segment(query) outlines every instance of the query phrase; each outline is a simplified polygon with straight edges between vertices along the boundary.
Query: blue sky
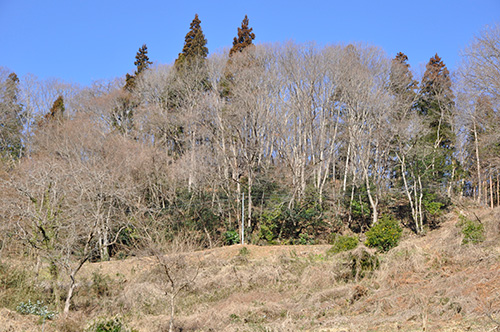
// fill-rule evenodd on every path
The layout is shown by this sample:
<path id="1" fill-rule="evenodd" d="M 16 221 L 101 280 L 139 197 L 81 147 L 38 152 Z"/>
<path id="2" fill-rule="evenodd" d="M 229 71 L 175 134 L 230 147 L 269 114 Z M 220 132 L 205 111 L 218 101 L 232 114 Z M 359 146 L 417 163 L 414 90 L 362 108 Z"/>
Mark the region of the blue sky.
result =
<path id="1" fill-rule="evenodd" d="M 42 79 L 53 77 L 86 85 L 94 80 L 118 77 L 134 70 L 134 57 L 139 47 L 144 43 L 148 44 L 149 58 L 156 63 L 167 64 L 173 62 L 182 48 L 185 35 L 195 14 L 199 14 L 210 52 L 214 53 L 225 47 L 230 47 L 245 14 L 247 14 L 256 35 L 255 43 L 268 43 L 292 41 L 300 43 L 314 41 L 321 45 L 338 43 L 363 42 L 382 47 L 392 58 L 399 50 L 408 55 L 412 68 L 418 70 L 437 52 L 452 71 L 459 63 L 459 52 L 485 25 L 500 21 L 500 0 L 433 0 L 411 1 L 407 0 L 327 1 L 312 0 L 304 1 L 233 1 L 211 0 L 174 1 L 164 0 L 0 0 L 0 66 L 6 67 L 22 76 L 30 72 Z"/>

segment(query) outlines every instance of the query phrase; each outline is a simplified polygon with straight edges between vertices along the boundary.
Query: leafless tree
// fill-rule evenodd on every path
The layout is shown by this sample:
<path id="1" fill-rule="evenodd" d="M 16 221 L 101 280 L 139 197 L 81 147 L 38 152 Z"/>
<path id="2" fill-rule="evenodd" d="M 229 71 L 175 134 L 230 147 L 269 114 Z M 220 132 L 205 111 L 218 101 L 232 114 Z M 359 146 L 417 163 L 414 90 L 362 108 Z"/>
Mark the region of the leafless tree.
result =
<path id="1" fill-rule="evenodd" d="M 84 264 L 91 258 L 98 257 L 105 259 L 109 256 L 108 248 L 115 244 L 122 230 L 129 224 L 129 220 L 140 199 L 135 194 L 132 172 L 141 166 L 136 163 L 136 157 L 140 160 L 140 151 L 129 145 L 121 145 L 111 136 L 104 135 L 97 125 L 85 117 L 45 125 L 37 131 L 37 136 L 34 144 L 36 153 L 24 160 L 10 180 L 10 186 L 16 189 L 20 195 L 10 203 L 17 216 L 18 234 L 23 241 L 37 250 L 40 254 L 53 268 L 56 283 L 60 272 L 66 271 L 69 281 L 64 309 L 65 314 L 69 311 L 73 293 L 77 285 L 76 276 Z"/>
<path id="2" fill-rule="evenodd" d="M 485 27 L 462 52 L 462 61 L 459 72 L 461 78 L 465 83 L 469 90 L 473 91 L 477 94 L 489 95 L 497 103 L 500 99 L 500 24 L 497 23 L 493 25 Z"/>
<path id="3" fill-rule="evenodd" d="M 41 80 L 32 74 L 28 74 L 20 79 L 20 101 L 23 105 L 23 125 L 25 130 L 24 143 L 26 152 L 29 156 L 33 148 L 31 148 L 38 121 L 50 110 L 55 100 L 61 95 L 65 101 L 66 115 L 70 114 L 74 111 L 73 104 L 73 98 L 79 91 L 79 86 L 75 84 L 69 83 L 56 79 Z"/>
<path id="4" fill-rule="evenodd" d="M 387 88 L 389 73 L 389 64 L 387 60 L 379 49 L 371 47 L 348 45 L 343 51 L 341 59 L 341 72 L 335 98 L 340 104 L 342 109 L 343 131 L 345 135 L 346 152 L 343 185 L 344 195 L 346 188 L 348 173 L 352 173 L 353 186 L 365 185 L 367 196 L 371 208 L 372 225 L 378 221 L 378 206 L 383 188 L 387 177 L 391 138 L 391 131 L 387 130 L 392 109 Z M 354 187 L 351 192 L 351 205 L 353 199 Z"/>
<path id="5" fill-rule="evenodd" d="M 161 219 L 156 218 L 154 214 L 149 211 L 150 221 L 138 225 L 145 248 L 147 254 L 153 256 L 158 264 L 154 274 L 154 279 L 165 294 L 169 299 L 170 314 L 169 331 L 174 331 L 175 325 L 176 304 L 177 298 L 183 291 L 187 291 L 194 282 L 198 275 L 200 264 L 191 254 L 199 245 L 195 236 L 191 233 L 184 233 L 178 234 L 175 238 L 168 240 L 158 232 L 158 228 L 164 227 Z"/>
<path id="6" fill-rule="evenodd" d="M 458 106 L 460 110 L 461 122 L 465 131 L 463 138 L 465 151 L 469 151 L 475 160 L 475 164 L 470 166 L 475 169 L 477 186 L 476 195 L 477 201 L 487 203 L 493 208 L 494 204 L 493 181 L 499 175 L 500 163 L 495 153 L 489 153 L 494 150 L 490 144 L 499 141 L 498 128 L 498 114 L 494 110 L 500 108 L 500 25 L 496 24 L 483 29 L 462 52 L 462 62 L 457 74 L 458 82 L 456 86 Z M 488 182 L 490 191 L 490 198 L 488 203 Z M 497 187 L 496 197 L 500 197 Z M 468 148 L 467 142 L 471 143 Z"/>

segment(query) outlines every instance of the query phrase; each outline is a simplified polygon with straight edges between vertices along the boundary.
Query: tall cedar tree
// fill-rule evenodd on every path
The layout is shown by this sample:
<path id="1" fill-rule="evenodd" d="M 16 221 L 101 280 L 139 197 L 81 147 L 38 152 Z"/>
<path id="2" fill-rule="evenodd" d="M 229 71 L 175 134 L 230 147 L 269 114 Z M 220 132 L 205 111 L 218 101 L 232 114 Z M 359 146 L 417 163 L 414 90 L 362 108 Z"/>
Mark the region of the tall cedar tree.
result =
<path id="1" fill-rule="evenodd" d="M 133 127 L 133 116 L 134 110 L 137 106 L 137 103 L 134 99 L 131 93 L 135 89 L 136 80 L 142 73 L 148 69 L 150 64 L 152 64 L 147 54 L 148 52 L 146 44 L 144 44 L 139 49 L 135 57 L 136 61 L 134 63 L 136 69 L 134 75 L 126 74 L 126 83 L 124 87 L 124 94 L 118 99 L 119 105 L 115 110 L 114 109 L 112 122 L 114 127 L 118 129 L 122 133 L 129 132 Z"/>
<path id="2" fill-rule="evenodd" d="M 206 58 L 209 52 L 207 46 L 206 48 L 207 41 L 203 33 L 201 26 L 201 22 L 197 13 L 190 25 L 190 31 L 186 34 L 184 46 L 182 51 L 179 55 L 175 62 L 175 66 L 179 68 L 184 65 L 188 65 L 197 60 Z"/>
<path id="3" fill-rule="evenodd" d="M 194 18 L 190 25 L 190 31 L 186 34 L 184 45 L 182 51 L 178 56 L 174 63 L 175 73 L 175 79 L 178 84 L 173 84 L 167 96 L 168 101 L 167 106 L 172 113 L 178 112 L 182 107 L 185 102 L 192 102 L 189 97 L 186 99 L 185 88 L 194 92 L 199 91 L 209 91 L 209 83 L 208 74 L 206 66 L 206 58 L 209 52 L 206 46 L 207 42 L 201 27 L 201 21 L 196 13 Z M 191 133 L 187 132 L 185 124 L 173 125 L 166 135 L 172 146 L 171 152 L 173 156 L 179 156 L 185 153 Z"/>
<path id="4" fill-rule="evenodd" d="M 0 156 L 9 156 L 13 158 L 20 158 L 22 151 L 22 113 L 22 105 L 18 102 L 19 84 L 19 79 L 15 73 L 10 73 L 1 90 L 0 103 Z"/>
<path id="5" fill-rule="evenodd" d="M 449 150 L 453 149 L 454 135 L 450 121 L 452 109 L 454 105 L 454 97 L 451 88 L 452 84 L 449 72 L 441 58 L 437 54 L 431 58 L 426 66 L 426 70 L 421 83 L 420 98 L 418 107 L 421 114 L 425 116 L 432 132 L 428 138 L 434 143 L 440 147 Z"/>
<path id="6" fill-rule="evenodd" d="M 238 36 L 234 38 L 233 42 L 233 46 L 230 50 L 229 55 L 230 57 L 236 53 L 239 53 L 249 46 L 253 44 L 252 42 L 255 38 L 255 34 L 252 32 L 254 28 L 249 28 L 249 20 L 246 14 L 242 22 L 241 27 L 242 28 L 238 28 Z"/>
<path id="7" fill-rule="evenodd" d="M 132 91 L 135 86 L 135 78 L 137 77 L 148 68 L 151 63 L 147 54 L 148 53 L 146 44 L 144 44 L 139 49 L 136 55 L 134 64 L 137 68 L 134 75 L 126 74 L 126 83 L 124 88 L 128 91 Z"/>
<path id="8" fill-rule="evenodd" d="M 221 83 L 221 93 L 225 98 L 229 100 L 231 92 L 230 92 L 233 79 L 233 74 L 237 69 L 233 68 L 236 66 L 234 65 L 232 57 L 236 54 L 242 53 L 246 49 L 253 45 L 253 41 L 255 38 L 255 34 L 252 32 L 254 28 L 249 28 L 249 20 L 246 14 L 241 25 L 238 29 L 237 37 L 233 38 L 233 46 L 230 50 L 229 55 L 230 58 L 227 63 L 225 70 L 224 79 Z"/>
<path id="9" fill-rule="evenodd" d="M 61 121 L 63 118 L 63 116 L 65 109 L 63 96 L 59 96 L 54 102 L 48 114 L 44 117 L 48 120 L 56 120 Z"/>
<path id="10" fill-rule="evenodd" d="M 393 95 L 397 96 L 406 100 L 415 96 L 415 90 L 417 87 L 417 82 L 413 78 L 413 76 L 409 68 L 408 58 L 403 52 L 399 52 L 391 62 L 390 83 L 390 90 Z"/>
<path id="11" fill-rule="evenodd" d="M 418 110 L 429 130 L 428 134 L 421 138 L 421 143 L 433 152 L 428 155 L 428 159 L 426 163 L 430 169 L 428 181 L 429 195 L 423 198 L 431 204 L 437 199 L 445 198 L 445 191 L 448 197 L 451 193 L 451 187 L 457 171 L 457 162 L 454 156 L 456 136 L 451 123 L 454 105 L 454 97 L 451 88 L 452 84 L 449 72 L 441 58 L 437 54 L 429 60 L 421 83 L 419 100 L 417 104 Z M 448 204 L 448 201 L 443 201 L 439 204 Z"/>

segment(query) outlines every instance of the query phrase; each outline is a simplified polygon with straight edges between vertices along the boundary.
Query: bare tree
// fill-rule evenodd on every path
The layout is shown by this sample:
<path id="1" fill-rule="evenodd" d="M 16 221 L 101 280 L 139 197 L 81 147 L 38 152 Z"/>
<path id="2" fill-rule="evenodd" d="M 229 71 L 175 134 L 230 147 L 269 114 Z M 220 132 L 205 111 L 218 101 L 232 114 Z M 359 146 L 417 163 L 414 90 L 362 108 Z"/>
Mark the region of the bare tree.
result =
<path id="1" fill-rule="evenodd" d="M 80 90 L 79 86 L 75 84 L 69 83 L 56 79 L 40 80 L 35 75 L 29 74 L 20 79 L 20 95 L 19 99 L 24 107 L 23 112 L 23 125 L 25 132 L 23 136 L 25 151 L 29 157 L 31 153 L 33 140 L 37 124 L 41 117 L 48 113 L 56 99 L 60 96 L 64 97 L 66 112 L 67 116 L 71 116 L 75 109 L 73 100 Z"/>
<path id="2" fill-rule="evenodd" d="M 342 109 L 343 129 L 345 136 L 346 151 L 344 172 L 343 187 L 344 195 L 346 189 L 348 174 L 352 173 L 353 185 L 350 201 L 352 206 L 354 186 L 364 186 L 371 209 L 372 225 L 378 221 L 378 207 L 384 183 L 387 179 L 388 165 L 391 137 L 391 132 L 387 130 L 392 109 L 388 92 L 386 88 L 389 75 L 389 64 L 379 49 L 367 47 L 348 45 L 344 50 L 340 61 L 342 70 L 339 79 L 339 84 L 335 96 Z"/>
<path id="3" fill-rule="evenodd" d="M 158 233 L 158 229 L 164 227 L 162 219 L 155 215 L 154 211 L 150 210 L 146 212 L 149 216 L 150 221 L 139 223 L 138 226 L 146 253 L 154 257 L 158 265 L 154 272 L 154 279 L 169 300 L 170 313 L 169 332 L 174 331 L 175 326 L 176 302 L 179 295 L 183 292 L 188 290 L 194 282 L 198 275 L 200 264 L 192 254 L 195 249 L 199 246 L 195 236 L 191 233 L 181 233 L 171 240 L 167 240 L 165 237 Z"/>
<path id="4" fill-rule="evenodd" d="M 226 105 L 228 112 L 225 117 L 226 127 L 233 139 L 229 140 L 231 165 L 234 181 L 237 182 L 238 194 L 241 189 L 242 181 L 247 190 L 247 226 L 251 227 L 253 202 L 252 193 L 255 180 L 260 168 L 264 166 L 264 160 L 268 158 L 271 152 L 272 130 L 273 117 L 272 108 L 272 93 L 273 75 L 265 69 L 265 65 L 268 61 L 269 54 L 266 48 L 255 49 L 249 48 L 240 53 L 234 54 L 231 59 L 231 67 L 234 72 L 232 76 L 229 101 Z"/>
<path id="5" fill-rule="evenodd" d="M 477 190 L 475 195 L 478 202 L 488 203 L 493 207 L 494 203 L 493 182 L 499 173 L 500 165 L 494 145 L 500 138 L 498 134 L 498 116 L 496 111 L 500 105 L 500 25 L 496 24 L 483 29 L 462 52 L 462 62 L 458 71 L 457 99 L 461 117 L 461 122 L 465 129 L 464 146 L 475 160 L 475 164 L 470 166 L 475 169 Z M 488 181 L 490 192 L 490 198 L 488 202 Z M 497 188 L 496 197 L 500 196 Z"/>
<path id="6" fill-rule="evenodd" d="M 462 52 L 462 61 L 459 72 L 460 77 L 464 82 L 469 90 L 479 94 L 487 95 L 497 102 L 500 100 L 500 24 L 496 24 L 485 27 L 471 42 Z"/>
<path id="7" fill-rule="evenodd" d="M 115 244 L 122 230 L 129 224 L 129 220 L 137 205 L 132 174 L 141 165 L 135 164 L 136 157 L 140 160 L 140 150 L 133 152 L 133 146 L 120 145 L 111 137 L 104 135 L 92 121 L 85 117 L 46 125 L 37 132 L 35 154 L 29 159 L 25 159 L 8 183 L 19 192 L 19 196 L 12 201 L 12 207 L 18 215 L 18 234 L 23 241 L 37 250 L 40 254 L 53 267 L 55 283 L 60 273 L 64 272 L 69 279 L 64 313 L 69 311 L 74 290 L 77 286 L 76 277 L 81 268 L 89 259 L 97 257 L 105 259 L 109 256 L 108 248 Z"/>

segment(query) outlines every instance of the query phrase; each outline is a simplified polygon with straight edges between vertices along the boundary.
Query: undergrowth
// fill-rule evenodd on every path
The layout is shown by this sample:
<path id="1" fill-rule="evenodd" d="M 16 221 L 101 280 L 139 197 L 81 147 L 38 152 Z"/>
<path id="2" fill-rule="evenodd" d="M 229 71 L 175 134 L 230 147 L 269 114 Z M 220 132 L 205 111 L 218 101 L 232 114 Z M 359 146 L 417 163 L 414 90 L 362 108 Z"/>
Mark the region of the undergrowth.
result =
<path id="1" fill-rule="evenodd" d="M 85 332 L 137 332 L 137 330 L 131 329 L 124 321 L 121 317 L 116 316 L 111 318 L 101 318 L 92 323 L 90 326 L 85 329 Z"/>
<path id="2" fill-rule="evenodd" d="M 335 254 L 340 252 L 347 251 L 354 249 L 358 246 L 359 242 L 358 238 L 354 236 L 345 236 L 337 234 L 333 236 L 332 245 L 332 247 L 328 250 L 327 254 Z"/>
<path id="3" fill-rule="evenodd" d="M 379 251 L 385 252 L 397 246 L 398 245 L 402 235 L 402 229 L 398 221 L 389 215 L 383 215 L 380 219 L 370 230 L 366 232 L 367 241 L 364 243 L 369 247 L 377 248 Z"/>
<path id="4" fill-rule="evenodd" d="M 30 270 L 21 268 L 5 263 L 0 263 L 0 306 L 14 310 L 21 302 L 29 300 L 36 302 L 40 301 L 42 302 L 46 302 L 50 299 L 50 295 L 41 288 L 35 280 L 35 274 Z"/>
<path id="5" fill-rule="evenodd" d="M 460 240 L 470 244 L 481 242 L 490 228 L 489 220 L 480 215 L 485 224 L 461 218 L 457 228 L 437 230 L 430 247 L 426 237 L 409 237 L 395 250 L 387 251 L 399 243 L 401 234 L 397 220 L 383 217 L 371 230 L 373 236 L 366 239 L 376 250 L 365 247 L 356 236 L 335 235 L 330 247 L 314 247 L 273 248 L 262 258 L 263 248 L 248 246 L 227 250 L 207 251 L 194 283 L 183 291 L 176 304 L 176 331 L 286 331 L 315 330 L 319 327 L 327 329 L 339 322 L 350 322 L 353 331 L 411 331 L 422 330 L 423 317 L 429 317 L 427 330 L 439 331 L 438 322 L 449 320 L 464 321 L 463 315 L 480 310 L 480 302 L 493 303 L 491 312 L 498 312 L 496 289 L 500 286 L 490 261 L 474 259 L 478 266 L 470 266 L 462 255 L 465 251 L 486 256 L 485 246 L 461 247 Z M 46 324 L 49 332 L 132 332 L 131 326 L 141 331 L 155 331 L 168 323 L 169 303 L 165 301 L 164 292 L 152 281 L 157 273 L 154 269 L 135 270 L 126 276 L 117 277 L 106 269 L 100 267 L 81 277 L 73 313 L 80 313 L 80 321 L 68 321 L 63 329 L 64 318 L 60 317 Z M 7 292 L 18 292 L 13 306 L 29 299 L 34 302 L 51 296 L 36 286 L 36 280 L 31 272 L 0 264 L 0 302 L 8 302 Z M 193 271 L 193 264 L 201 264 L 187 258 L 186 271 Z M 126 261 L 109 263 L 120 269 L 126 265 Z M 480 294 L 482 288 L 487 296 L 467 296 L 463 294 Z M 388 320 L 399 324 L 385 325 Z M 347 331 L 347 325 L 337 325 Z M 468 270 L 461 270 L 464 265 Z"/>
<path id="6" fill-rule="evenodd" d="M 461 228 L 461 232 L 463 235 L 462 245 L 471 244 L 476 244 L 485 241 L 485 232 L 483 224 L 477 221 L 471 220 L 466 218 L 465 216 L 461 215 L 458 222 L 457 226 Z"/>

